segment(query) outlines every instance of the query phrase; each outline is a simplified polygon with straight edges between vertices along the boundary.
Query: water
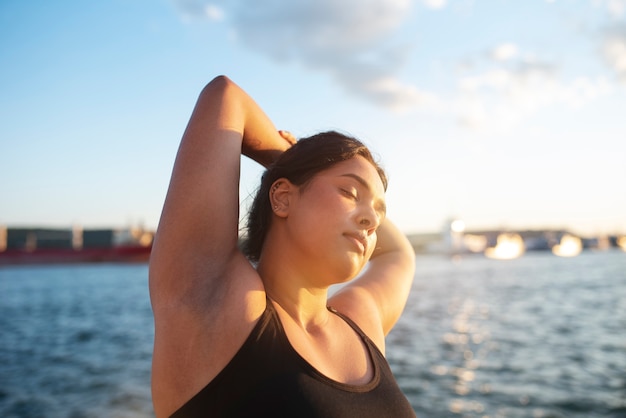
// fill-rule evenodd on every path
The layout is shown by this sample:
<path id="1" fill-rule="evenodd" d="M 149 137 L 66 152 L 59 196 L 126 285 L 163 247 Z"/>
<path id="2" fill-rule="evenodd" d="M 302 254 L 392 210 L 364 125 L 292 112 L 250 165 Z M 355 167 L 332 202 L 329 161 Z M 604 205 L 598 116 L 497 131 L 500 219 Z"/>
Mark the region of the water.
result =
<path id="1" fill-rule="evenodd" d="M 570 260 L 546 254 L 528 254 L 517 260 L 499 261 L 476 257 L 465 258 L 455 262 L 448 259 L 429 257 L 418 258 L 416 280 L 406 311 L 388 340 L 388 357 L 404 390 L 420 417 L 626 417 L 626 252 L 586 253 Z"/>
<path id="2" fill-rule="evenodd" d="M 88 265 L 65 267 L 20 267 L 0 269 L 0 417 L 152 417 L 150 390 L 150 365 L 152 352 L 153 332 L 152 314 L 147 293 L 147 266 Z"/>
<path id="3" fill-rule="evenodd" d="M 436 256 L 419 256 L 417 262 L 416 280 L 405 313 L 388 339 L 387 355 L 400 384 L 419 417 L 626 417 L 626 252 L 613 251 L 600 253 L 585 253 L 569 260 L 546 254 L 528 254 L 517 260 L 499 261 L 470 256 L 456 261 Z M 0 268 L 0 417 L 97 417 L 136 418 L 153 416 L 150 397 L 150 366 L 154 328 L 147 290 L 147 267 L 143 265 L 87 265 L 83 266 L 18 267 Z"/>

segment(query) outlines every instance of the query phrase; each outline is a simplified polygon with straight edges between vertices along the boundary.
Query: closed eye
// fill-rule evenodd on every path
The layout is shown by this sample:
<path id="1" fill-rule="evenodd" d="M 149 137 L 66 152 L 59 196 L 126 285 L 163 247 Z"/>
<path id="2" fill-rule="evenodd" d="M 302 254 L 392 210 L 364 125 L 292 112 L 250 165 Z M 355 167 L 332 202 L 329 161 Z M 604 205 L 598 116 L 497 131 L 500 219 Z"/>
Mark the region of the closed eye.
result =
<path id="1" fill-rule="evenodd" d="M 340 189 L 342 193 L 343 194 L 348 197 L 355 200 L 359 200 L 358 199 L 356 192 L 350 190 L 344 189 Z"/>

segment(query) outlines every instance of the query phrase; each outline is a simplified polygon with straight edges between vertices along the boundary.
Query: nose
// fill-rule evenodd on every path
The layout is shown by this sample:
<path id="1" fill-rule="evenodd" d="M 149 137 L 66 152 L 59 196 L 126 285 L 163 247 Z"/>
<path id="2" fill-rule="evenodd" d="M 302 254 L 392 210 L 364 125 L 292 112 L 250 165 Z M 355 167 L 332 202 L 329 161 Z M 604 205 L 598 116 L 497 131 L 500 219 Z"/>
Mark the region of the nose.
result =
<path id="1" fill-rule="evenodd" d="M 377 213 L 374 209 L 370 207 L 362 212 L 358 222 L 361 227 L 367 230 L 368 235 L 375 231 L 378 226 L 380 221 Z"/>

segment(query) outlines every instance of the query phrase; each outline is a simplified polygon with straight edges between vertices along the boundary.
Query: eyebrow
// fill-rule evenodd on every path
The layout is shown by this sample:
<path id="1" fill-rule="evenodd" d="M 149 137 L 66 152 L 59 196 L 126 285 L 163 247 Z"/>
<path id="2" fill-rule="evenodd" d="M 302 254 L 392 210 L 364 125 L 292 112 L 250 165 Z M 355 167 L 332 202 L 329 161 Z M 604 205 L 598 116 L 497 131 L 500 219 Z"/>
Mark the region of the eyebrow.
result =
<path id="1" fill-rule="evenodd" d="M 353 173 L 348 173 L 340 175 L 343 177 L 347 177 L 352 178 L 362 185 L 368 192 L 373 193 L 372 187 L 370 185 L 365 179 L 358 175 Z M 386 216 L 386 205 L 383 200 L 379 199 L 376 203 L 376 210 Z"/>

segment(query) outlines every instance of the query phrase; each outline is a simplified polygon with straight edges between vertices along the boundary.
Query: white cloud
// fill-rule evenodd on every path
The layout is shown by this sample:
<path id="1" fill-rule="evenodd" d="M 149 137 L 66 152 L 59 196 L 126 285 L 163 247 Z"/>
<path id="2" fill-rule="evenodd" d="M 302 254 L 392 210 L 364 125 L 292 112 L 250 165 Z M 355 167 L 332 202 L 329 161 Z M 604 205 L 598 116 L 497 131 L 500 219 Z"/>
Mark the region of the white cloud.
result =
<path id="1" fill-rule="evenodd" d="M 458 81 L 458 96 L 453 99 L 453 107 L 458 114 L 460 123 L 464 126 L 488 130 L 507 130 L 526 118 L 551 106 L 562 105 L 574 108 L 585 104 L 610 90 L 610 84 L 603 78 L 580 77 L 568 81 L 560 80 L 554 66 L 542 62 L 522 60 L 508 64 L 490 67 L 478 73 L 461 77 Z"/>
<path id="2" fill-rule="evenodd" d="M 396 36 L 411 13 L 414 2 L 409 0 L 294 0 L 286 2 L 282 0 L 173 0 L 183 16 L 227 21 L 237 42 L 274 60 L 295 62 L 310 70 L 325 72 L 348 93 L 389 109 L 404 111 L 413 109 L 439 112 L 455 115 L 464 126 L 505 128 L 513 126 L 520 121 L 546 107 L 556 105 L 580 106 L 608 90 L 606 81 L 585 77 L 567 81 L 559 79 L 555 66 L 527 58 L 533 55 L 521 51 L 516 43 L 502 43 L 470 60 L 472 64 L 457 81 L 457 91 L 442 97 L 400 79 L 398 75 L 413 51 L 411 47 L 397 42 Z M 626 79 L 626 35 L 622 32 L 614 32 L 604 40 L 603 54 L 606 60 L 622 79 Z M 626 0 L 601 0 L 601 4 L 616 14 Z M 447 0 L 421 0 L 423 6 L 433 9 L 448 6 Z"/>
<path id="3" fill-rule="evenodd" d="M 444 0 L 422 0 L 423 4 L 427 7 L 433 9 L 440 9 L 445 7 L 448 1 Z"/>
<path id="4" fill-rule="evenodd" d="M 626 26 L 622 27 L 614 28 L 606 32 L 606 34 L 602 41 L 601 48 L 601 52 L 608 66 L 614 71 L 621 82 L 626 83 Z"/>
<path id="5" fill-rule="evenodd" d="M 518 49 L 516 45 L 511 43 L 505 43 L 497 46 L 491 52 L 491 56 L 494 60 L 499 61 L 505 61 L 513 58 L 517 55 Z"/>
<path id="6" fill-rule="evenodd" d="M 391 38 L 405 21 L 412 7 L 412 0 L 295 0 L 286 2 L 281 0 L 227 0 L 209 2 L 202 0 L 173 0 L 183 15 L 194 15 L 201 18 L 221 18 L 226 13 L 239 42 L 251 49 L 277 60 L 297 62 L 307 68 L 328 73 L 349 92 L 394 109 L 403 108 L 421 101 L 423 95 L 414 87 L 405 85 L 397 79 L 397 73 L 403 66 L 409 51 L 405 46 L 393 44 Z M 223 13 L 219 6 L 227 10 Z"/>
<path id="7" fill-rule="evenodd" d="M 199 19 L 208 19 L 214 21 L 221 21 L 224 17 L 224 12 L 219 6 L 210 2 L 203 0 L 175 0 L 174 3 L 181 16 L 185 21 L 189 21 Z"/>
<path id="8" fill-rule="evenodd" d="M 624 13 L 626 9 L 626 0 L 609 0 L 607 5 L 608 9 L 612 16 L 618 18 L 624 16 Z"/>
<path id="9" fill-rule="evenodd" d="M 224 13 L 222 9 L 215 5 L 211 4 L 210 4 L 205 7 L 205 12 L 207 17 L 211 20 L 215 21 L 219 21 L 223 20 L 224 16 Z"/>
<path id="10" fill-rule="evenodd" d="M 292 58 L 313 64 L 328 65 L 333 61 L 346 54 L 353 59 L 365 52 L 371 53 L 387 49 L 381 43 L 403 23 L 410 6 L 410 0 L 346 0 L 339 2 L 335 0 L 306 0 L 286 2 L 275 0 L 241 0 L 242 6 L 235 13 L 233 21 L 242 39 L 250 45 L 274 56 Z"/>
<path id="11" fill-rule="evenodd" d="M 593 0 L 593 3 L 601 7 L 605 8 L 612 17 L 616 19 L 623 17 L 626 10 L 626 0 Z"/>
<path id="12" fill-rule="evenodd" d="M 395 78 L 382 76 L 378 78 L 359 80 L 354 78 L 344 81 L 345 84 L 352 93 L 368 99 L 384 106 L 396 112 L 406 112 L 419 106 L 433 109 L 437 108 L 441 108 L 442 104 L 440 99 L 431 93 L 419 89 L 415 86 L 404 83 Z"/>

